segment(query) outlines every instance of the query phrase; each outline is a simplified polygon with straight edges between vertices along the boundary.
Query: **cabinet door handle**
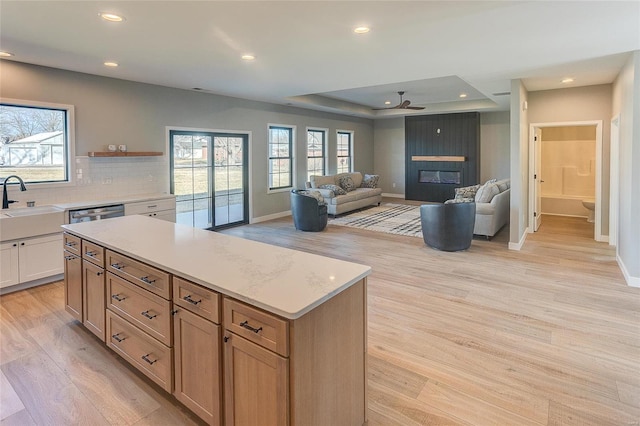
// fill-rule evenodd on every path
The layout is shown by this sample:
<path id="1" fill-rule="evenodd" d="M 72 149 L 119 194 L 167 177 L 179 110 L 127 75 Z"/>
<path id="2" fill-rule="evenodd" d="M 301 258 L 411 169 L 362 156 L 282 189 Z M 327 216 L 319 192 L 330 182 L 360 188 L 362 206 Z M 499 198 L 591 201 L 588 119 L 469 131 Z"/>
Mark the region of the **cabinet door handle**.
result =
<path id="1" fill-rule="evenodd" d="M 77 243 L 75 242 L 67 242 L 66 241 L 65 246 L 69 247 L 73 247 L 77 245 Z"/>
<path id="2" fill-rule="evenodd" d="M 141 357 L 143 360 L 151 365 L 152 365 L 159 360 L 158 359 L 154 360 L 153 361 L 148 358 L 150 354 L 151 353 L 144 355 Z"/>
<path id="3" fill-rule="evenodd" d="M 96 275 L 98 276 L 100 276 L 104 273 L 100 272 L 97 272 Z"/>
<path id="4" fill-rule="evenodd" d="M 123 337 L 119 337 L 120 333 L 119 333 L 112 335 L 112 338 L 119 342 L 121 342 L 125 340 L 127 338 Z"/>
<path id="5" fill-rule="evenodd" d="M 240 326 L 244 328 L 254 332 L 255 333 L 259 333 L 264 328 L 260 327 L 256 329 L 248 324 L 248 321 L 243 321 L 245 322 L 240 323 Z"/>
<path id="6" fill-rule="evenodd" d="M 76 256 L 70 255 L 66 256 L 65 255 L 65 260 L 72 260 L 76 258 Z"/>
<path id="7" fill-rule="evenodd" d="M 85 252 L 85 255 L 92 258 L 95 258 L 95 255 L 98 253 L 95 251 L 89 251 Z"/>
<path id="8" fill-rule="evenodd" d="M 11 246 L 13 247 L 17 247 L 18 245 L 19 244 L 15 243 Z"/>
<path id="9" fill-rule="evenodd" d="M 155 279 L 151 280 L 148 276 L 144 276 L 140 278 L 140 280 L 147 284 L 152 285 L 154 284 L 156 280 Z"/>
<path id="10" fill-rule="evenodd" d="M 197 301 L 191 298 L 191 295 L 186 295 L 188 296 L 183 297 L 183 301 L 184 300 L 194 305 L 200 304 L 202 300 L 197 300 Z"/>
<path id="11" fill-rule="evenodd" d="M 120 297 L 120 294 L 115 294 L 111 296 L 111 297 L 117 301 L 120 302 L 124 301 L 127 298 L 125 297 Z"/>
<path id="12" fill-rule="evenodd" d="M 153 315 L 149 314 L 149 310 L 146 311 L 142 312 L 141 311 L 141 315 L 149 319 L 153 319 L 158 316 L 156 315 L 158 314 Z"/>
<path id="13" fill-rule="evenodd" d="M 111 264 L 111 267 L 115 269 L 120 270 L 124 268 L 125 266 L 125 265 L 118 263 L 113 263 L 115 264 Z"/>

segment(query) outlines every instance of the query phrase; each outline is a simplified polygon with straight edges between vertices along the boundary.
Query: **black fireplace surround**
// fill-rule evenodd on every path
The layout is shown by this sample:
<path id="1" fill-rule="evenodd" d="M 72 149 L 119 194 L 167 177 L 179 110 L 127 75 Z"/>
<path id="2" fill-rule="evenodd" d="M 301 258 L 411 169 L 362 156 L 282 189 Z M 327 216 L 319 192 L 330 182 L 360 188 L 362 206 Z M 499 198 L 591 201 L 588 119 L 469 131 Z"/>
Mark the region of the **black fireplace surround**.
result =
<path id="1" fill-rule="evenodd" d="M 413 116 L 405 117 L 405 199 L 410 200 L 442 202 L 455 197 L 455 188 L 477 184 L 479 180 L 480 125 L 479 112 Z M 437 157 L 444 157 L 455 161 L 444 161 Z M 465 161 L 454 160 L 457 157 Z"/>

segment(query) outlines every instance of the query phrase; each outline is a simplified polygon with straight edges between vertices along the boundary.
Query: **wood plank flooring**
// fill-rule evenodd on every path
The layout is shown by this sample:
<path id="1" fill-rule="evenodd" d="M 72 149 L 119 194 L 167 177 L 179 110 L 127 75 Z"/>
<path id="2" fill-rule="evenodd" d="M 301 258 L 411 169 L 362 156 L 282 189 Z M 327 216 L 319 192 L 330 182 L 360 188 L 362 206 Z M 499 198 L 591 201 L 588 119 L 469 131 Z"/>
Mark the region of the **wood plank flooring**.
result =
<path id="1" fill-rule="evenodd" d="M 425 247 L 423 240 L 329 225 L 323 233 L 296 232 L 289 218 L 230 229 L 224 233 L 373 266 L 368 292 L 369 425 L 640 425 L 640 289 L 627 287 L 616 263 L 614 249 L 593 239 L 593 226 L 582 219 L 544 216 L 541 231 L 529 235 L 521 252 L 507 250 L 508 228 L 489 241 L 475 238 L 468 252 L 444 253 Z M 63 283 L 56 283 L 0 297 L 0 425 L 100 424 L 197 425 L 197 419 L 155 385 L 137 373 L 63 311 Z"/>

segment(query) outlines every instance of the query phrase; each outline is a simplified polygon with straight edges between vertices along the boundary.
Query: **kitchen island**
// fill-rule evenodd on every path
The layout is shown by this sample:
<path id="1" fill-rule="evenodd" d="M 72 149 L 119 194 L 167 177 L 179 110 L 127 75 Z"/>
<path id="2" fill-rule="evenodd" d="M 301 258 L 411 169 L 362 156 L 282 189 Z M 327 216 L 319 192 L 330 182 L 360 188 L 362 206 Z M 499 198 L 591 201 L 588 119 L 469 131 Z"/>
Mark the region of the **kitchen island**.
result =
<path id="1" fill-rule="evenodd" d="M 370 267 L 175 224 L 143 216 L 127 216 L 101 221 L 64 225 L 66 309 L 116 352 L 210 424 L 243 425 L 360 425 L 366 422 L 366 280 Z"/>

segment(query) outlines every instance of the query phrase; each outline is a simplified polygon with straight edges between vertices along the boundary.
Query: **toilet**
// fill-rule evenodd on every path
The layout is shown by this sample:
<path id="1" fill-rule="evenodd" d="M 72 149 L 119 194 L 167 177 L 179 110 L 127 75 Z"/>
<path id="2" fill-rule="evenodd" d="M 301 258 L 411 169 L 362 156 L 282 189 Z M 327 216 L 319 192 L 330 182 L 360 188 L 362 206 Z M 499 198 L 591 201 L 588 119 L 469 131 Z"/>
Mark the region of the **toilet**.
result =
<path id="1" fill-rule="evenodd" d="M 588 215 L 587 222 L 593 223 L 594 221 L 595 209 L 595 199 L 591 198 L 587 199 L 582 199 L 582 203 L 585 208 L 589 210 Z"/>

